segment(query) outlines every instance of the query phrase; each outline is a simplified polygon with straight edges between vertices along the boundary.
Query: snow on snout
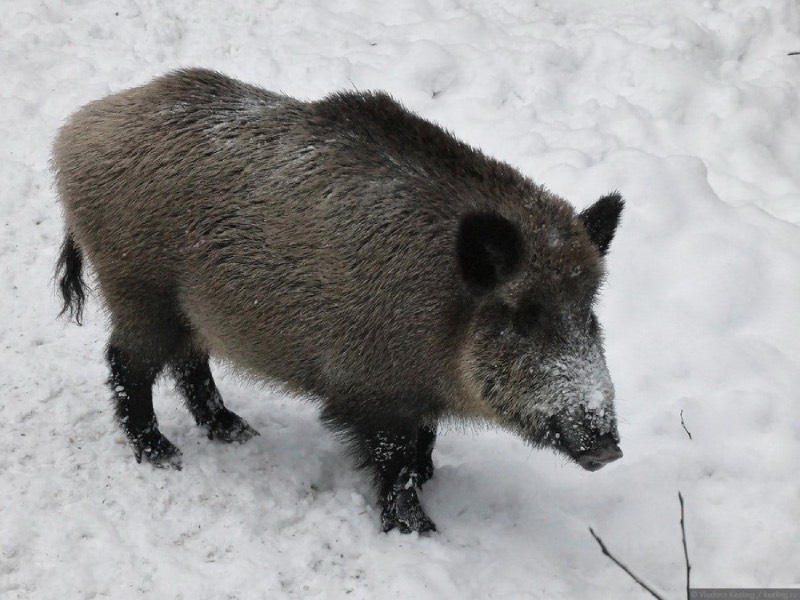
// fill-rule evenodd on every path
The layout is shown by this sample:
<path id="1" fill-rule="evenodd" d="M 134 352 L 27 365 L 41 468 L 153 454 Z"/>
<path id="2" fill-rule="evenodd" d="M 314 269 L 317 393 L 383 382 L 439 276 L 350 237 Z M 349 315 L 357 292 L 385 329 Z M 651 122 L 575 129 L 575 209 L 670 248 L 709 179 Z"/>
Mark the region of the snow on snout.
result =
<path id="1" fill-rule="evenodd" d="M 585 424 L 600 434 L 607 433 L 613 429 L 613 413 L 614 387 L 604 357 L 598 345 L 592 343 L 571 355 L 559 357 L 546 365 L 544 369 L 547 376 L 553 379 L 551 386 L 553 393 L 553 410 L 562 410 L 570 414 L 581 414 Z"/>

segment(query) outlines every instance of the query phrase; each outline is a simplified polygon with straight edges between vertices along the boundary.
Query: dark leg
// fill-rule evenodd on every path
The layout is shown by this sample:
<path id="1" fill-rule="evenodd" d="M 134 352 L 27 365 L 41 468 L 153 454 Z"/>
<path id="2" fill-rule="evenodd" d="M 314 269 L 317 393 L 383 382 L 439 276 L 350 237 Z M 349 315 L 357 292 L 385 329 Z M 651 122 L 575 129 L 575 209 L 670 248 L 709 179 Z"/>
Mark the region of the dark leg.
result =
<path id="1" fill-rule="evenodd" d="M 171 289 L 133 277 L 121 276 L 103 281 L 103 291 L 111 313 L 113 326 L 107 356 L 111 373 L 109 383 L 113 391 L 117 417 L 131 445 L 138 463 L 144 459 L 158 467 L 181 468 L 181 453 L 159 430 L 152 403 L 152 387 L 158 375 L 171 358 L 182 353 L 190 338 L 185 322 L 179 312 Z"/>
<path id="2" fill-rule="evenodd" d="M 425 513 L 419 501 L 417 490 L 420 478 L 417 471 L 419 422 L 413 418 L 383 414 L 377 417 L 357 409 L 366 405 L 361 402 L 352 402 L 349 409 L 342 410 L 342 402 L 337 408 L 328 404 L 321 417 L 332 429 L 341 431 L 350 442 L 362 468 L 368 468 L 373 475 L 380 508 L 383 530 L 387 531 L 396 528 L 403 533 L 436 531 L 436 526 Z"/>
<path id="3" fill-rule="evenodd" d="M 116 415 L 133 449 L 137 462 L 141 462 L 143 457 L 155 466 L 181 468 L 181 453 L 168 439 L 161 434 L 153 408 L 152 397 L 152 387 L 162 365 L 141 360 L 116 346 L 112 342 L 107 348 L 107 358 L 111 374 L 108 382 L 113 391 Z"/>
<path id="4" fill-rule="evenodd" d="M 240 417 L 225 407 L 210 370 L 207 355 L 196 354 L 184 359 L 173 361 L 171 368 L 176 380 L 178 388 L 185 400 L 188 408 L 198 425 L 206 429 L 209 439 L 215 439 L 226 443 L 237 442 L 242 443 L 259 434 Z"/>
<path id="5" fill-rule="evenodd" d="M 433 476 L 434 468 L 432 457 L 432 453 L 436 439 L 436 424 L 432 425 L 425 425 L 419 428 L 417 438 L 417 460 L 418 485 L 421 486 Z"/>
<path id="6" fill-rule="evenodd" d="M 366 446 L 369 451 L 372 464 L 375 470 L 380 503 L 382 509 L 381 518 L 384 531 L 388 531 L 396 527 L 402 533 L 435 531 L 436 527 L 432 520 L 426 515 L 420 504 L 416 489 L 420 484 L 417 468 L 417 441 L 416 428 L 395 427 L 370 431 L 365 437 Z"/>

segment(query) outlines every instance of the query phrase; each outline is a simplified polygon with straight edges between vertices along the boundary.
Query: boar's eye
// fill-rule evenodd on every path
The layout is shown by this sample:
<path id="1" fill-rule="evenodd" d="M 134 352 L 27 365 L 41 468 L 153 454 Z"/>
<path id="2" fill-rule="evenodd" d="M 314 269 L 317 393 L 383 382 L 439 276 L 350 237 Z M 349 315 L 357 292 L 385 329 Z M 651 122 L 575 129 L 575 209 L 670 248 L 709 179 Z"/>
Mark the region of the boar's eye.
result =
<path id="1" fill-rule="evenodd" d="M 518 308 L 514 316 L 514 325 L 518 333 L 524 336 L 528 336 L 532 335 L 542 328 L 544 324 L 544 308 L 540 303 L 533 301 L 525 301 Z"/>

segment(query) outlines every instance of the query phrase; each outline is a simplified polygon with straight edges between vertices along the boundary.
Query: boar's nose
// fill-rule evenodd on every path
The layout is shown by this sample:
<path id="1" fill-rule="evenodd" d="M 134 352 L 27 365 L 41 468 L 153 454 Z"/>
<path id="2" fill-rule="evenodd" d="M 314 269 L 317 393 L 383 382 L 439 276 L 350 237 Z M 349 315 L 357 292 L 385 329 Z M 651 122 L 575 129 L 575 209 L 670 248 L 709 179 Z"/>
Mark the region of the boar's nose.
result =
<path id="1" fill-rule="evenodd" d="M 585 469 L 589 471 L 594 471 L 598 470 L 607 464 L 620 458 L 624 455 L 616 442 L 610 434 L 606 434 L 598 439 L 597 444 L 593 448 L 578 455 L 577 462 Z"/>

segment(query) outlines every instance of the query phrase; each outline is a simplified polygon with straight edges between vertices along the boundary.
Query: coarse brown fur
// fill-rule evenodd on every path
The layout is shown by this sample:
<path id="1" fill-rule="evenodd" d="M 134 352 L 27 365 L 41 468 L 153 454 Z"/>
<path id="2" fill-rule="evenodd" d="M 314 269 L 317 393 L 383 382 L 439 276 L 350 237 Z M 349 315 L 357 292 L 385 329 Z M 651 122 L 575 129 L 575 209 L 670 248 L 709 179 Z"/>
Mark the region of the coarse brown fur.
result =
<path id="1" fill-rule="evenodd" d="M 395 493 L 400 462 L 385 472 L 376 455 L 416 441 L 442 417 L 489 419 L 524 433 L 535 425 L 508 423 L 518 412 L 529 420 L 530 393 L 492 401 L 497 394 L 479 372 L 494 320 L 501 330 L 526 302 L 537 307 L 563 307 L 568 314 L 587 314 L 603 276 L 602 258 L 613 235 L 622 205 L 618 196 L 610 196 L 591 213 L 577 215 L 571 206 L 503 163 L 489 158 L 380 93 L 339 93 L 315 102 L 301 102 L 202 69 L 180 71 L 87 105 L 69 119 L 54 142 L 54 164 L 68 232 L 62 268 L 69 267 L 68 250 L 84 255 L 94 270 L 111 319 L 110 360 L 113 385 L 122 389 L 118 412 L 125 427 L 131 395 L 143 394 L 162 367 L 186 374 L 189 404 L 209 354 L 320 400 L 325 418 L 352 437 L 365 465 L 374 466 L 382 499 Z M 384 526 L 424 531 L 429 524 L 393 514 L 384 517 Z M 74 273 L 61 279 L 66 309 L 76 289 Z M 511 367 L 497 378 L 518 386 Z M 539 432 L 530 441 L 543 444 L 548 432 Z M 237 421 L 233 433 L 245 431 L 246 423 Z M 154 416 L 148 432 L 158 431 Z"/>

